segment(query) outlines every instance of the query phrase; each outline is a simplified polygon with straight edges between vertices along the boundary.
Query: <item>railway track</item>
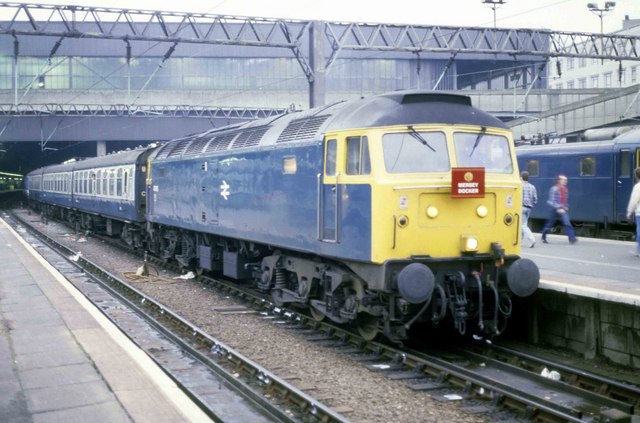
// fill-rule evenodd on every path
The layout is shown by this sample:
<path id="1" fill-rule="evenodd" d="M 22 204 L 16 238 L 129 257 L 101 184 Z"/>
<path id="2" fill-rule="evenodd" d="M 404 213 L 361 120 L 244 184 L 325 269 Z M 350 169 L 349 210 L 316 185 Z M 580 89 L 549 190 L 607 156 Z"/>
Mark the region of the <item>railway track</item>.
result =
<path id="1" fill-rule="evenodd" d="M 223 280 L 200 276 L 199 281 L 227 294 L 232 295 L 264 313 L 269 313 L 274 322 L 303 336 L 308 340 L 336 350 L 364 364 L 369 370 L 382 373 L 392 380 L 404 380 L 412 390 L 428 392 L 431 397 L 448 399 L 457 397 L 469 403 L 471 407 L 489 413 L 506 413 L 522 418 L 543 421 L 622 421 L 639 418 L 636 414 L 640 399 L 640 390 L 636 387 L 624 384 L 580 370 L 487 343 L 477 344 L 464 349 L 423 352 L 363 340 L 356 334 L 330 324 L 313 320 L 310 316 L 275 307 L 251 290 Z M 220 343 L 213 342 L 187 322 L 183 322 L 186 336 L 199 345 L 199 349 L 225 357 L 229 350 Z M 260 381 L 265 379 L 264 373 L 254 367 L 238 364 L 231 352 L 226 361 L 233 363 L 232 368 Z M 560 375 L 560 381 L 541 375 L 542 369 L 547 369 L 547 373 Z M 310 402 L 300 408 L 313 410 L 313 417 L 319 413 Z M 171 313 L 161 306 L 154 312 L 162 315 Z M 162 261 L 148 258 L 158 266 Z M 172 320 L 181 321 L 180 316 L 172 316 Z M 271 384 L 274 378 L 267 377 Z"/>
<path id="2" fill-rule="evenodd" d="M 89 300 L 106 314 L 157 363 L 196 404 L 215 421 L 252 422 L 262 421 L 295 422 L 348 422 L 346 418 L 221 342 L 184 319 L 170 309 L 154 300 L 124 281 L 32 227 L 28 223 L 14 214 L 7 222 L 19 230 L 16 221 L 29 229 L 29 235 L 37 237 L 28 241 L 33 244 L 39 242 L 38 251 L 67 277 Z M 131 312 L 123 319 L 121 303 L 152 328 L 131 323 Z M 96 281 L 104 291 L 96 293 Z M 215 395 L 206 395 L 213 390 L 217 391 Z"/>

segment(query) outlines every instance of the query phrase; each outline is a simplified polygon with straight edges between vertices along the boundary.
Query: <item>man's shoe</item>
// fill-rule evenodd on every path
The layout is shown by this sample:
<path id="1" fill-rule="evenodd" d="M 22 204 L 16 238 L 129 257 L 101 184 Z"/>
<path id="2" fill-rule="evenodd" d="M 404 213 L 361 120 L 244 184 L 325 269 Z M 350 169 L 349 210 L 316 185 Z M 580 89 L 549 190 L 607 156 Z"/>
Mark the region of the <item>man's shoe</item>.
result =
<path id="1" fill-rule="evenodd" d="M 536 244 L 535 241 L 531 244 L 530 244 L 529 248 L 534 248 L 535 244 Z"/>
<path id="2" fill-rule="evenodd" d="M 576 238 L 569 240 L 570 244 L 574 244 L 578 241 L 577 238 Z"/>
<path id="3" fill-rule="evenodd" d="M 542 238 L 542 242 L 545 244 L 548 244 L 547 240 L 545 239 L 547 238 Z"/>

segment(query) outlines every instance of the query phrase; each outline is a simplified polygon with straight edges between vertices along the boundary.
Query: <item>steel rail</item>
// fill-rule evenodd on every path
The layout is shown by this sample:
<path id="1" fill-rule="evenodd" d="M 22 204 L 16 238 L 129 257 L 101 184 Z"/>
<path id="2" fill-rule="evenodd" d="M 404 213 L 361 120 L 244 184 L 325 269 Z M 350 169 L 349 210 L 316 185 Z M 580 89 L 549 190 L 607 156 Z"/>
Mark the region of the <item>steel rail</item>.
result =
<path id="1" fill-rule="evenodd" d="M 401 374 L 398 378 L 435 380 L 444 386 L 450 385 L 462 389 L 468 397 L 491 401 L 494 405 L 520 412 L 527 418 L 534 418 L 541 421 L 556 422 L 561 421 L 576 422 L 592 416 L 587 415 L 597 413 L 602 409 L 614 409 L 626 414 L 633 414 L 633 404 L 590 390 L 542 377 L 538 372 L 527 372 L 516 367 L 494 362 L 492 366 L 487 366 L 488 361 L 474 370 L 439 357 L 435 354 L 412 351 L 377 342 L 366 341 L 356 334 L 327 322 L 317 322 L 311 317 L 298 311 L 291 311 L 284 308 L 275 308 L 275 312 L 291 323 L 289 327 L 296 330 L 304 329 L 309 330 L 308 340 L 323 343 L 330 347 L 334 347 L 354 356 L 355 360 L 375 363 L 368 367 L 374 371 L 388 371 L 391 377 L 395 374 Z M 264 305 L 265 299 L 251 290 L 223 280 L 201 276 L 199 280 L 227 293 L 250 303 Z M 523 388 L 518 389 L 500 378 L 507 378 L 513 383 L 528 384 Z M 150 258 L 155 263 L 161 266 L 162 260 Z M 556 394 L 554 398 L 547 398 L 551 392 Z M 493 377 L 488 373 L 495 373 L 500 377 Z M 537 395 L 533 392 L 537 390 L 542 393 Z"/>
<path id="2" fill-rule="evenodd" d="M 138 314 L 152 326 L 195 358 L 204 364 L 213 372 L 246 396 L 246 398 L 281 422 L 292 422 L 303 421 L 330 423 L 343 423 L 349 420 L 274 374 L 208 334 L 173 311 L 84 257 L 80 256 L 73 264 L 89 274 L 104 288 Z M 77 254 L 74 251 L 38 230 L 13 213 L 13 218 L 29 229 L 31 233 L 51 248 L 61 253 L 69 261 L 68 256 Z M 211 417 L 217 418 L 209 408 L 196 397 L 173 375 L 165 369 L 163 370 Z"/>
<path id="3" fill-rule="evenodd" d="M 435 379 L 437 385 L 452 386 L 462 389 L 467 397 L 490 401 L 496 406 L 523 413 L 525 417 L 549 422 L 566 421 L 582 421 L 597 414 L 602 407 L 618 410 L 623 413 L 633 413 L 633 405 L 621 399 L 542 377 L 536 372 L 528 372 L 500 362 L 488 367 L 486 359 L 482 365 L 477 361 L 476 369 L 469 369 L 467 364 L 460 365 L 446 358 L 450 351 L 440 356 L 435 352 L 427 354 L 423 352 L 397 348 L 383 343 L 366 341 L 357 334 L 326 322 L 319 322 L 307 315 L 272 306 L 264 298 L 253 291 L 223 280 L 200 276 L 198 280 L 260 307 L 265 307 L 289 322 L 292 329 L 309 331 L 307 338 L 311 341 L 321 342 L 353 356 L 355 360 L 373 363 L 368 368 L 374 371 L 387 371 L 391 378 L 417 380 L 416 387 L 426 380 L 431 385 Z M 159 265 L 167 263 L 149 256 L 149 260 Z M 512 385 L 528 383 L 526 387 L 519 389 Z M 536 390 L 545 392 L 539 395 L 533 394 Z M 557 365 L 548 362 L 551 367 L 561 367 Z M 549 399 L 550 394 L 556 398 Z"/>
<path id="4" fill-rule="evenodd" d="M 545 368 L 558 371 L 562 375 L 562 379 L 569 384 L 606 396 L 613 399 L 623 401 L 633 407 L 632 413 L 637 413 L 640 409 L 640 387 L 610 379 L 600 375 L 530 354 L 522 352 L 506 346 L 494 343 L 473 349 L 477 354 L 507 363 L 515 364 L 524 369 L 534 372 L 540 372 Z"/>

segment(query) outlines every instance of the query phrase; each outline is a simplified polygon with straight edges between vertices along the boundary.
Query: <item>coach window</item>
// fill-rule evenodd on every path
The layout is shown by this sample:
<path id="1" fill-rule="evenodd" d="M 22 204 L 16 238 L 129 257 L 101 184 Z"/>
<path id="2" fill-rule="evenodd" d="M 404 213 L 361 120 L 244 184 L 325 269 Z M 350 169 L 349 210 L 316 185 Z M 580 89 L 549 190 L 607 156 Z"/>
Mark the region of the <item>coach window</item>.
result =
<path id="1" fill-rule="evenodd" d="M 127 196 L 128 190 L 128 172 L 126 169 L 123 174 L 123 195 L 126 199 Z"/>
<path id="2" fill-rule="evenodd" d="M 106 170 L 104 170 L 102 174 L 102 195 L 104 196 L 108 196 L 108 171 Z"/>
<path id="3" fill-rule="evenodd" d="M 337 141 L 334 139 L 332 139 L 327 141 L 325 164 L 325 172 L 327 176 L 336 176 L 337 147 Z"/>
<path id="4" fill-rule="evenodd" d="M 596 163 L 595 158 L 589 157 L 585 157 L 587 158 L 582 158 L 580 161 L 580 176 L 595 176 L 596 172 Z"/>
<path id="5" fill-rule="evenodd" d="M 620 150 L 620 164 L 619 177 L 631 177 L 631 155 L 629 150 Z"/>
<path id="6" fill-rule="evenodd" d="M 110 196 L 114 196 L 115 194 L 115 170 L 111 169 L 109 172 L 108 179 L 108 195 Z"/>
<path id="7" fill-rule="evenodd" d="M 96 173 L 96 178 L 97 182 L 96 187 L 96 194 L 98 195 L 102 195 L 102 170 L 98 170 Z"/>
<path id="8" fill-rule="evenodd" d="M 533 176 L 535 177 L 539 176 L 539 161 L 537 160 L 530 160 L 526 162 L 526 167 L 525 165 L 526 170 L 529 174 L 529 176 Z"/>
<path id="9" fill-rule="evenodd" d="M 367 137 L 347 137 L 347 166 L 346 173 L 349 175 L 366 175 L 370 174 L 370 164 L 368 142 Z"/>
<path id="10" fill-rule="evenodd" d="M 118 198 L 122 197 L 123 187 L 123 169 L 118 167 L 117 171 L 116 190 L 116 195 Z"/>

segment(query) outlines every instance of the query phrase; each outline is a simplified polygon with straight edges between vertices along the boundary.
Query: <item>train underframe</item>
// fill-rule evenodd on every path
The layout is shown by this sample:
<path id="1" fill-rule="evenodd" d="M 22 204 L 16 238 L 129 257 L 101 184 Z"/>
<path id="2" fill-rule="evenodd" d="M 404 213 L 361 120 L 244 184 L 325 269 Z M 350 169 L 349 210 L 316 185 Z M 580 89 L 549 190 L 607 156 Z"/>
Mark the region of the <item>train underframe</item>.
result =
<path id="1" fill-rule="evenodd" d="M 275 305 L 307 309 L 313 318 L 319 321 L 326 319 L 357 328 L 361 336 L 370 340 L 381 334 L 393 341 L 406 340 L 410 326 L 418 323 L 436 327 L 452 327 L 461 334 L 496 335 L 503 331 L 512 308 L 511 297 L 514 292 L 526 296 L 535 290 L 540 275 L 532 262 L 516 257 L 506 257 L 498 244 L 493 244 L 492 254 L 435 260 L 427 258 L 389 262 L 381 264 L 342 262 L 299 252 L 276 249 L 262 244 L 227 238 L 150 223 L 128 223 L 50 205 L 40 205 L 43 215 L 68 222 L 78 230 L 120 237 L 129 246 L 145 250 L 159 258 L 176 261 L 184 268 L 221 274 L 232 279 L 251 282 L 259 291 L 270 295 Z M 524 281 L 519 273 L 525 273 Z"/>
<path id="2" fill-rule="evenodd" d="M 391 262 L 380 265 L 346 262 L 272 247 L 262 244 L 189 231 L 155 224 L 146 223 L 146 247 L 149 252 L 164 259 L 174 259 L 184 267 L 217 273 L 235 280 L 250 281 L 257 290 L 269 295 L 276 306 L 291 306 L 305 309 L 318 321 L 328 319 L 336 323 L 354 326 L 365 339 L 372 339 L 381 334 L 395 342 L 407 338 L 408 330 L 415 323 L 425 323 L 434 327 L 450 325 L 461 334 L 478 333 L 491 336 L 503 331 L 512 308 L 511 297 L 515 290 L 526 296 L 536 288 L 540 273 L 532 262 L 516 257 L 506 257 L 499 244 L 494 244 L 490 255 L 434 260 L 424 259 Z M 509 270 L 514 262 L 518 262 L 517 271 Z M 524 281 L 517 273 L 525 273 Z"/>

